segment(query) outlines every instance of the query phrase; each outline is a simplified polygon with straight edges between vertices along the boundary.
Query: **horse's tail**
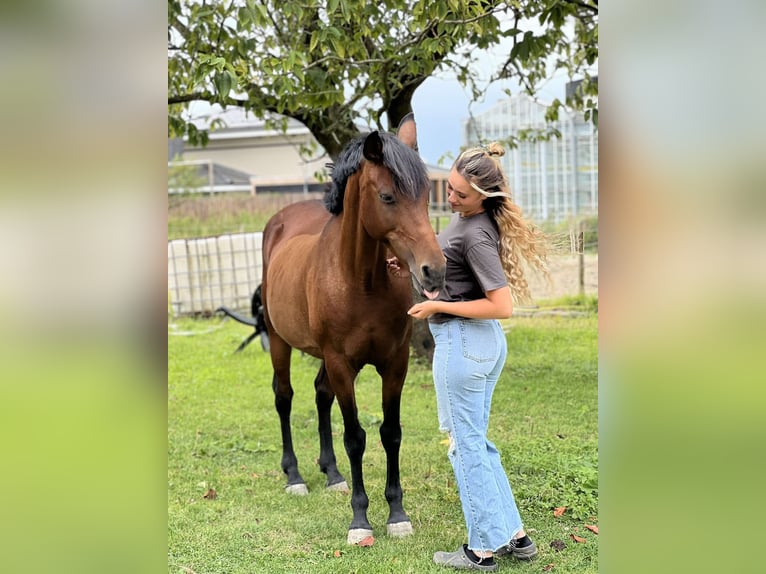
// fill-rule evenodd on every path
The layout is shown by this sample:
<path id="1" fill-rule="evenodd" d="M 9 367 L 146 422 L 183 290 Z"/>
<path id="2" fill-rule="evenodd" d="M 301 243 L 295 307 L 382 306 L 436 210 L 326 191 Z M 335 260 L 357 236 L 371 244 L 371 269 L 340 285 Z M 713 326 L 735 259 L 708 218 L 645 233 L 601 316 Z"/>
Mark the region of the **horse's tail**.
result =
<path id="1" fill-rule="evenodd" d="M 264 309 L 261 298 L 261 285 L 259 285 L 254 292 L 251 301 L 251 310 L 253 317 L 252 319 L 244 316 L 223 306 L 219 307 L 215 312 L 220 312 L 230 317 L 243 324 L 254 327 L 254 332 L 242 342 L 235 352 L 241 352 L 256 336 L 260 335 L 262 348 L 266 351 L 270 350 L 267 330 L 265 320 Z"/>
<path id="2" fill-rule="evenodd" d="M 232 318 L 241 323 L 249 326 L 256 327 L 257 325 L 256 320 L 243 316 L 236 312 L 231 310 L 224 306 L 219 307 L 215 310 Z"/>

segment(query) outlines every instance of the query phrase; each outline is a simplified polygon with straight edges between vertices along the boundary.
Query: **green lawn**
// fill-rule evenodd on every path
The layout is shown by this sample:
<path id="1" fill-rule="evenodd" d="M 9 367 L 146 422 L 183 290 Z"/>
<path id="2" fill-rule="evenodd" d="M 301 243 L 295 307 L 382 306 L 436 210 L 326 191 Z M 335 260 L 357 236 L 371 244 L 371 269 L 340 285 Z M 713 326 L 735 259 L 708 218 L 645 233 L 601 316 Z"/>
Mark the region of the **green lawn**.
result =
<path id="1" fill-rule="evenodd" d="M 414 573 L 445 572 L 430 561 L 435 550 L 453 550 L 466 539 L 463 520 L 443 435 L 438 432 L 430 366 L 413 359 L 402 401 L 401 475 L 405 507 L 413 523 L 414 535 L 402 540 L 385 536 L 387 505 L 384 498 L 385 456 L 377 434 L 381 416 L 379 381 L 372 367 L 364 368 L 357 382 L 357 400 L 368 440 L 364 463 L 366 489 L 370 498 L 369 517 L 375 531 L 375 545 L 367 548 L 346 545 L 346 533 L 351 517 L 349 495 L 324 492 L 324 477 L 315 463 L 319 451 L 313 390 L 317 360 L 294 353 L 293 384 L 295 389 L 292 423 L 295 451 L 311 494 L 305 498 L 287 495 L 283 489 L 279 420 L 273 405 L 270 361 L 256 340 L 241 354 L 232 353 L 250 329 L 231 320 L 174 320 L 169 327 L 168 376 L 168 571 L 174 573 Z M 508 321 L 509 360 L 494 399 L 490 437 L 499 447 L 527 529 L 540 548 L 538 559 L 530 565 L 501 559 L 499 571 L 574 573 L 598 572 L 598 536 L 584 526 L 597 525 L 598 451 L 597 422 L 597 315 L 573 318 L 555 317 L 518 318 Z M 342 438 L 342 421 L 336 404 L 332 415 L 339 469 L 350 479 Z M 562 517 L 553 516 L 554 508 L 567 506 Z M 560 552 L 550 546 L 555 540 L 566 544 Z M 210 488 L 216 491 L 215 499 L 202 498 Z"/>

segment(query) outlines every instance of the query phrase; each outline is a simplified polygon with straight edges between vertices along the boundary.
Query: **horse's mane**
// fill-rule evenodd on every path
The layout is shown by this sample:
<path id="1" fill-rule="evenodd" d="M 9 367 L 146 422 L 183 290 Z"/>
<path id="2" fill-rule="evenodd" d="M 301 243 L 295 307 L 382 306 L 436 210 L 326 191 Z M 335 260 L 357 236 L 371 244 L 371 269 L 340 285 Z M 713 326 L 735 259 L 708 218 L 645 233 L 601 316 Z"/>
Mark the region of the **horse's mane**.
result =
<path id="1" fill-rule="evenodd" d="M 395 188 L 395 192 L 409 195 L 415 198 L 419 197 L 424 189 L 428 189 L 429 183 L 428 173 L 424 163 L 416 152 L 403 143 L 394 135 L 387 132 L 377 132 L 383 143 L 383 164 L 391 173 Z M 364 159 L 363 152 L 364 142 L 368 134 L 364 134 L 351 141 L 342 151 L 334 164 L 326 164 L 331 170 L 332 183 L 324 198 L 324 204 L 330 213 L 337 215 L 343 211 L 344 197 L 348 180 L 359 168 Z"/>

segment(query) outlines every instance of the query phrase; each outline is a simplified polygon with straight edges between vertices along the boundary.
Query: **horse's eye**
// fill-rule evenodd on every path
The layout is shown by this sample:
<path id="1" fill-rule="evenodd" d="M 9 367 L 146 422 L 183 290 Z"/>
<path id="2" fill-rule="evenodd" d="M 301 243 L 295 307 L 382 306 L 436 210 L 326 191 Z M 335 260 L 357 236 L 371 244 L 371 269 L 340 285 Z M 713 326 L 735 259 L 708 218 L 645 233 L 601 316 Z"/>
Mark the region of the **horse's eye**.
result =
<path id="1" fill-rule="evenodd" d="M 382 202 L 386 204 L 392 204 L 396 201 L 393 195 L 389 193 L 381 193 L 380 192 L 379 197 Z"/>

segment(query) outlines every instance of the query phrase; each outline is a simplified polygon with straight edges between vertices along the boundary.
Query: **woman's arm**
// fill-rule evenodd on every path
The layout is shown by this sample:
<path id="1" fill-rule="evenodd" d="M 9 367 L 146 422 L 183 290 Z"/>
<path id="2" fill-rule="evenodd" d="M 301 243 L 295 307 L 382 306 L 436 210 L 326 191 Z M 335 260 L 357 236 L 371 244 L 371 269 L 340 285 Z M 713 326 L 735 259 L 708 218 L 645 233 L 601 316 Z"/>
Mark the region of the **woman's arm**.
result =
<path id="1" fill-rule="evenodd" d="M 471 301 L 448 302 L 440 301 L 423 301 L 412 306 L 407 313 L 413 317 L 419 319 L 425 319 L 436 313 L 447 313 L 462 317 L 478 319 L 503 319 L 511 316 L 513 309 L 512 297 L 509 286 L 485 292 L 485 298 Z"/>

